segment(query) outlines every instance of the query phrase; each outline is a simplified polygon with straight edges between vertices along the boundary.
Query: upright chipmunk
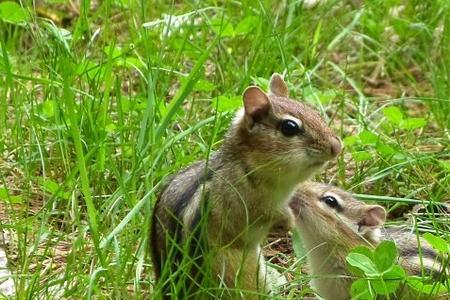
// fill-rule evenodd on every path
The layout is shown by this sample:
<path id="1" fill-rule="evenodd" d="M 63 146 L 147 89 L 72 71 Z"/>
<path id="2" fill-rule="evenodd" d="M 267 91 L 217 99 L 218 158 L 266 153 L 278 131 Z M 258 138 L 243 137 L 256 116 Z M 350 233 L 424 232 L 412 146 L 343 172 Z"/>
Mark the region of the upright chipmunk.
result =
<path id="1" fill-rule="evenodd" d="M 298 183 L 307 179 L 323 167 L 326 162 L 336 157 L 341 152 L 341 142 L 332 132 L 317 112 L 307 105 L 288 98 L 288 87 L 279 74 L 273 74 L 269 83 L 270 93 L 266 94 L 256 86 L 247 87 L 243 95 L 244 108 L 238 112 L 220 149 L 206 161 L 200 161 L 181 171 L 170 179 L 159 197 L 154 210 L 150 243 L 155 273 L 165 296 L 207 298 L 213 296 L 204 296 L 206 281 L 214 288 L 225 286 L 254 292 L 266 290 L 264 268 L 259 246 L 274 223 L 284 219 L 292 218 L 288 202 Z M 191 284 L 177 284 L 183 276 L 190 278 Z"/>
<path id="2" fill-rule="evenodd" d="M 312 277 L 312 284 L 318 294 L 327 300 L 337 300 L 350 299 L 350 287 L 353 280 L 346 266 L 346 256 L 352 248 L 361 245 L 371 245 L 375 246 L 382 240 L 389 239 L 395 242 L 399 251 L 399 262 L 409 275 L 420 275 L 424 273 L 428 275 L 440 275 L 442 270 L 442 261 L 438 254 L 426 241 L 420 238 L 420 246 L 414 233 L 404 227 L 383 229 L 386 213 L 385 209 L 378 205 L 369 205 L 355 199 L 351 194 L 331 185 L 309 182 L 301 184 L 290 202 L 290 206 L 294 214 L 296 226 L 306 249 Z M 408 294 L 405 299 L 414 299 Z"/>

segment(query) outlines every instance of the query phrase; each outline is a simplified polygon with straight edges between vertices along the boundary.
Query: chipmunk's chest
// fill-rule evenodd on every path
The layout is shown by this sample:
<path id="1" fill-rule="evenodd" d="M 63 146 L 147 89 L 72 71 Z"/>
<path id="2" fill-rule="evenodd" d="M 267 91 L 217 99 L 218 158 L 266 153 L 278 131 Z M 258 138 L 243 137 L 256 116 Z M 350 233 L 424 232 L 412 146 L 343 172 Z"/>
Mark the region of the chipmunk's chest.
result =
<path id="1" fill-rule="evenodd" d="M 211 202 L 212 209 L 210 217 L 212 217 L 209 228 L 219 228 L 222 230 L 214 230 L 210 233 L 213 239 L 219 235 L 218 241 L 222 244 L 232 244 L 232 247 L 244 245 L 250 247 L 260 244 L 267 235 L 271 227 L 276 222 L 280 219 L 281 212 L 287 205 L 291 191 L 287 190 L 281 191 L 263 184 L 256 186 L 254 181 L 248 180 L 244 180 L 233 183 L 233 189 L 219 181 L 211 185 L 215 187 L 223 185 L 220 189 L 222 193 L 214 195 Z M 264 183 L 262 182 L 256 181 L 256 183 Z"/>
<path id="2" fill-rule="evenodd" d="M 252 248 L 261 243 L 268 233 L 276 218 L 274 211 L 268 210 L 267 211 L 259 210 L 250 212 L 237 218 L 233 218 L 223 221 L 223 225 L 229 230 L 224 231 L 222 238 L 228 244 L 232 247 L 238 246 L 239 247 Z"/>
<path id="3" fill-rule="evenodd" d="M 261 243 L 264 238 L 268 233 L 270 227 L 265 224 L 261 223 L 250 227 L 247 232 L 243 238 L 245 242 L 245 244 L 249 245 L 252 247 Z"/>
<path id="4" fill-rule="evenodd" d="M 326 299 L 341 300 L 349 299 L 349 289 L 352 281 L 345 265 L 344 257 L 336 254 L 333 249 L 327 248 L 326 247 L 315 252 L 313 251 L 309 252 L 308 259 L 313 277 L 311 285 L 319 294 L 321 296 Z"/>
<path id="5" fill-rule="evenodd" d="M 246 243 L 251 245 L 260 244 L 267 235 L 274 224 L 278 222 L 282 216 L 281 217 L 281 213 L 282 209 L 274 205 L 271 209 L 261 210 L 254 214 L 251 219 L 246 226 L 246 230 L 243 236 Z"/>

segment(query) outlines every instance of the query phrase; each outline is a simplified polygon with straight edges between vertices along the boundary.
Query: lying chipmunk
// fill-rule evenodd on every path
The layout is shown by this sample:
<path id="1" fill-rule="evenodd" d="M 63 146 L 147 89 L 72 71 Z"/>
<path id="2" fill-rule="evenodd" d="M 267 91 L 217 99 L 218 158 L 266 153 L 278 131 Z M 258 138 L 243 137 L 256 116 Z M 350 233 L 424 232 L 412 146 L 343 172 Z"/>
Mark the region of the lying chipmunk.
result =
<path id="1" fill-rule="evenodd" d="M 350 299 L 350 286 L 354 280 L 346 265 L 346 257 L 350 250 L 361 245 L 369 245 L 376 246 L 381 240 L 394 240 L 399 251 L 399 263 L 409 275 L 440 275 L 443 270 L 442 258 L 424 239 L 419 238 L 408 229 L 403 227 L 382 229 L 386 216 L 386 210 L 380 205 L 370 205 L 357 200 L 349 193 L 333 186 L 319 183 L 308 182 L 300 185 L 290 204 L 296 219 L 296 225 L 302 240 L 303 244 L 308 252 L 307 256 L 310 266 L 310 272 L 313 277 L 312 285 L 319 295 L 328 300 L 337 300 Z M 400 299 L 412 299 L 406 286 L 403 290 L 408 297 Z M 424 299 L 435 299 L 443 296 L 439 295 L 434 298 L 427 297 Z M 406 297 L 402 293 L 401 297 Z"/>

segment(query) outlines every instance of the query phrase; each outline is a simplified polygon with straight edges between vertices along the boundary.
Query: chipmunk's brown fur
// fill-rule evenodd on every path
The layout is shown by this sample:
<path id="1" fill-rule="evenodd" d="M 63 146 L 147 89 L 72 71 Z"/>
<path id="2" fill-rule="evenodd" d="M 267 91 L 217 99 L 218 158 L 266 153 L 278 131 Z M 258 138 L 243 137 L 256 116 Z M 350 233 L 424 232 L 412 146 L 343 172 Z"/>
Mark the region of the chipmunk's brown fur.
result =
<path id="1" fill-rule="evenodd" d="M 416 235 L 403 228 L 394 228 L 386 229 L 382 228 L 386 215 L 385 209 L 378 205 L 369 205 L 355 199 L 351 194 L 333 186 L 319 183 L 308 182 L 300 185 L 290 204 L 294 214 L 297 227 L 308 254 L 307 254 L 312 277 L 312 284 L 320 296 L 328 300 L 350 299 L 349 289 L 353 281 L 346 265 L 346 257 L 350 250 L 359 245 L 369 245 L 376 246 L 381 240 L 389 239 L 395 242 L 399 251 L 399 262 L 410 275 L 420 275 L 424 273 L 429 275 L 440 274 L 442 266 L 438 255 L 426 241 L 420 238 L 420 247 Z M 412 299 L 409 291 L 405 290 L 407 296 L 401 299 Z"/>
<path id="2" fill-rule="evenodd" d="M 207 244 L 207 248 L 200 251 L 203 258 L 214 252 L 212 262 L 198 259 L 195 263 L 199 265 L 196 272 L 200 272 L 207 267 L 211 267 L 214 279 L 229 287 L 236 287 L 253 291 L 264 290 L 264 274 L 260 262 L 259 245 L 266 236 L 268 231 L 273 224 L 291 216 L 287 203 L 297 184 L 305 180 L 322 168 L 327 161 L 337 156 L 341 150 L 341 143 L 324 122 L 316 111 L 305 104 L 288 99 L 288 88 L 280 75 L 274 73 L 270 82 L 270 91 L 268 95 L 255 86 L 247 88 L 243 95 L 244 109 L 238 113 L 219 151 L 210 158 L 208 162 L 202 161 L 191 166 L 177 174 L 170 180 L 160 196 L 154 210 L 151 239 L 151 246 L 154 266 L 157 278 L 161 281 L 162 271 L 167 265 L 176 266 L 178 261 L 187 254 L 176 250 L 169 256 L 169 248 L 175 244 L 185 245 L 190 236 L 194 235 L 194 246 L 202 243 Z M 202 231 L 193 230 L 202 223 Z M 168 273 L 177 271 L 175 266 Z M 172 287 L 171 294 L 176 292 Z"/>

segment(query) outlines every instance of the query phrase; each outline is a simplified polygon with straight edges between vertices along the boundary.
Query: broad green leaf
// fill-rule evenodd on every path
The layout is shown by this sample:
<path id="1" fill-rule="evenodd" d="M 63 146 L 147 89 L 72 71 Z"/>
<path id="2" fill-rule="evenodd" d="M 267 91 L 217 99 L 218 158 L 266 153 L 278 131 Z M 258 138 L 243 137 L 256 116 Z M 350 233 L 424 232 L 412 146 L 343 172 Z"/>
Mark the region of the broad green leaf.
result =
<path id="1" fill-rule="evenodd" d="M 384 157 L 391 156 L 396 153 L 395 149 L 388 145 L 383 143 L 378 143 L 376 147 L 377 152 L 382 156 Z"/>
<path id="2" fill-rule="evenodd" d="M 359 141 L 359 136 L 355 135 L 353 136 L 348 136 L 343 139 L 344 146 L 351 146 L 357 144 L 360 140 Z"/>
<path id="3" fill-rule="evenodd" d="M 336 92 L 333 90 L 328 90 L 322 91 L 312 86 L 308 86 L 303 89 L 302 95 L 305 100 L 311 103 L 317 103 L 317 100 L 318 101 L 323 104 L 327 104 L 331 102 L 332 100 L 336 98 Z"/>
<path id="4" fill-rule="evenodd" d="M 357 161 L 360 162 L 369 160 L 373 159 L 373 157 L 371 153 L 367 151 L 355 151 L 351 153 L 353 158 Z"/>
<path id="5" fill-rule="evenodd" d="M 449 172 L 450 172 L 450 161 L 439 160 L 438 162 L 441 168 L 446 171 Z"/>
<path id="6" fill-rule="evenodd" d="M 350 253 L 358 253 L 364 255 L 370 259 L 373 260 L 373 254 L 372 250 L 365 246 L 359 246 L 352 249 Z M 363 277 L 365 272 L 360 269 L 351 265 L 347 262 L 347 264 L 346 264 L 349 271 L 353 274 L 359 277 Z"/>
<path id="7" fill-rule="evenodd" d="M 123 113 L 127 113 L 132 110 L 133 106 L 134 107 L 133 103 L 134 104 L 128 97 L 122 97 L 120 100 L 120 108 Z"/>
<path id="8" fill-rule="evenodd" d="M 372 299 L 372 296 L 370 294 L 370 288 L 366 279 L 361 278 L 353 282 L 350 289 L 350 293 L 352 297 L 352 299 L 357 299 L 366 300 Z"/>
<path id="9" fill-rule="evenodd" d="M 235 110 L 242 106 L 242 97 L 240 96 L 233 96 L 229 97 L 225 96 L 218 96 L 213 100 L 212 104 L 217 111 L 222 112 L 226 112 Z"/>
<path id="10" fill-rule="evenodd" d="M 398 126 L 398 125 L 390 123 L 391 122 L 383 122 L 380 127 L 384 133 L 384 134 L 389 135 L 391 135 Z"/>
<path id="11" fill-rule="evenodd" d="M 6 202 L 12 204 L 20 204 L 24 202 L 23 199 L 22 195 L 10 195 L 9 198 L 2 199 Z M 1 198 L 0 200 L 2 200 Z"/>
<path id="12" fill-rule="evenodd" d="M 43 179 L 43 177 L 40 181 L 41 187 L 47 192 L 56 196 L 58 196 L 66 200 L 70 198 L 70 194 L 69 192 L 65 192 L 61 189 L 61 185 L 58 183 L 49 179 Z"/>
<path id="13" fill-rule="evenodd" d="M 234 33 L 234 30 L 232 25 L 230 21 L 224 19 L 218 18 L 220 19 L 216 19 L 211 22 L 212 24 L 213 31 L 218 35 L 219 35 L 223 37 L 233 37 Z"/>
<path id="14" fill-rule="evenodd" d="M 383 109 L 383 113 L 388 120 L 392 123 L 398 125 L 402 122 L 403 118 L 403 114 L 401 110 L 398 107 L 392 106 Z"/>
<path id="15" fill-rule="evenodd" d="M 255 16 L 248 16 L 246 17 L 238 23 L 235 29 L 235 33 L 238 35 L 242 35 L 247 34 L 253 31 L 257 26 L 259 22 L 259 18 Z"/>
<path id="16" fill-rule="evenodd" d="M 391 268 L 394 263 L 396 262 L 397 258 L 398 255 L 396 246 L 394 242 L 392 241 L 385 240 L 380 243 L 376 248 L 374 252 L 374 262 L 380 272 L 384 272 L 390 268 Z"/>
<path id="17" fill-rule="evenodd" d="M 411 130 L 419 128 L 423 128 L 427 123 L 427 121 L 423 118 L 409 118 L 400 122 L 399 127 L 406 130 Z"/>
<path id="18" fill-rule="evenodd" d="M 55 110 L 55 105 L 54 101 L 48 100 L 46 101 L 44 101 L 41 106 L 42 113 L 45 117 L 50 118 L 54 116 Z"/>
<path id="19" fill-rule="evenodd" d="M 148 104 L 148 103 L 145 99 L 139 98 L 131 98 L 123 96 L 120 100 L 121 109 L 123 113 L 127 113 L 131 111 L 138 111 L 145 110 Z M 159 101 L 162 102 L 164 101 Z"/>
<path id="20" fill-rule="evenodd" d="M 370 258 L 365 255 L 358 253 L 356 253 L 352 252 L 347 255 L 346 260 L 351 266 L 361 269 L 368 276 L 379 276 L 380 274 L 377 269 L 373 262 Z"/>
<path id="21" fill-rule="evenodd" d="M 380 40 L 380 37 L 383 32 L 384 28 L 383 27 L 376 19 L 369 15 L 368 15 L 361 18 L 361 22 L 363 25 L 369 36 L 376 40 Z"/>
<path id="22" fill-rule="evenodd" d="M 133 68 L 137 70 L 146 70 L 146 66 L 143 61 L 137 58 L 132 56 L 127 56 L 124 61 L 123 60 L 119 60 L 119 62 L 123 62 L 123 65 L 124 65 L 130 68 Z M 120 63 L 117 64 L 120 65 Z"/>
<path id="23" fill-rule="evenodd" d="M 29 19 L 29 16 L 27 11 L 21 7 L 18 3 L 11 1 L 7 1 L 0 3 L 0 20 L 2 20 L 9 23 L 16 24 L 22 24 L 26 23 Z"/>
<path id="24" fill-rule="evenodd" d="M 424 234 L 423 237 L 427 242 L 431 244 L 432 247 L 440 252 L 444 253 L 448 253 L 450 252 L 449 249 L 450 249 L 449 245 L 445 240 L 440 237 L 439 237 L 428 232 Z"/>
<path id="25" fill-rule="evenodd" d="M 393 155 L 393 159 L 397 160 L 398 161 L 405 161 L 409 158 L 404 154 L 406 153 L 400 152 L 395 152 L 394 157 Z"/>
<path id="26" fill-rule="evenodd" d="M 103 50 L 104 53 L 109 56 L 111 55 L 111 59 L 119 58 L 119 57 L 123 55 L 122 50 L 122 49 L 116 46 L 110 45 L 108 45 L 104 47 Z"/>
<path id="27" fill-rule="evenodd" d="M 405 273 L 403 269 L 398 265 L 394 265 L 389 271 L 384 273 L 381 279 L 374 279 L 370 280 L 370 284 L 373 288 L 376 293 L 380 295 L 385 295 L 390 294 L 395 292 L 405 277 Z"/>
<path id="28" fill-rule="evenodd" d="M 10 195 L 7 190 L 7 189 L 3 187 L 4 188 L 0 188 L 0 200 L 1 202 L 5 202 L 11 204 L 18 204 L 23 203 L 23 197 L 20 195 Z"/>
<path id="29" fill-rule="evenodd" d="M 195 84 L 193 88 L 193 91 L 198 91 L 209 92 L 215 89 L 216 87 L 214 84 L 209 81 L 205 79 L 199 79 Z M 187 80 L 188 79 L 184 78 L 179 81 L 183 84 L 187 81 Z"/>
<path id="30" fill-rule="evenodd" d="M 408 285 L 409 286 L 418 291 L 422 291 L 423 289 L 424 283 L 422 282 L 423 280 L 423 278 L 419 276 L 408 276 L 406 280 L 406 281 Z"/>
<path id="31" fill-rule="evenodd" d="M 2 187 L 1 189 L 0 187 L 0 199 L 4 200 L 8 197 L 8 193 L 6 189 L 7 188 Z"/>
<path id="32" fill-rule="evenodd" d="M 117 126 L 113 123 L 109 123 L 105 125 L 105 131 L 109 133 L 112 133 L 117 132 Z"/>
<path id="33" fill-rule="evenodd" d="M 408 276 L 406 279 L 407 285 L 419 293 L 423 295 L 427 295 L 430 296 L 445 293 L 447 292 L 447 289 L 444 283 L 437 282 L 430 284 L 424 283 L 429 279 L 417 276 Z"/>
<path id="34" fill-rule="evenodd" d="M 168 108 L 168 106 L 166 106 L 165 101 L 159 101 L 157 108 L 158 106 L 158 110 L 160 114 L 160 115 L 164 117 L 165 116 L 169 113 Z"/>
<path id="35" fill-rule="evenodd" d="M 410 30 L 408 29 L 409 27 L 409 22 L 400 18 L 393 18 L 390 22 L 396 34 L 400 37 L 407 37 L 411 34 L 409 34 Z"/>
<path id="36" fill-rule="evenodd" d="M 49 179 L 44 179 L 41 181 L 41 185 L 44 190 L 50 193 L 56 193 L 60 187 L 61 186 L 57 183 Z"/>
<path id="37" fill-rule="evenodd" d="M 209 81 L 204 79 L 200 79 L 196 84 L 195 83 L 194 90 L 198 91 L 209 92 L 215 89 L 216 87 L 214 84 Z"/>
<path id="38" fill-rule="evenodd" d="M 136 102 L 134 106 L 135 110 L 140 111 L 142 111 L 146 109 L 148 105 L 148 101 L 145 100 L 147 99 L 142 99 L 142 101 L 140 101 L 136 100 Z M 165 101 L 161 101 L 159 102 L 163 102 Z M 166 108 L 164 105 L 164 109 Z"/>
<path id="39" fill-rule="evenodd" d="M 350 253 L 358 253 L 366 256 L 371 260 L 373 260 L 374 255 L 373 250 L 365 246 L 358 246 L 353 249 L 352 249 Z"/>
<path id="40" fill-rule="evenodd" d="M 360 140 L 363 145 L 375 145 L 377 142 L 379 138 L 378 136 L 370 131 L 366 130 L 364 130 L 360 132 L 358 136 L 359 136 Z"/>
<path id="41" fill-rule="evenodd" d="M 405 270 L 399 265 L 394 265 L 391 269 L 383 274 L 383 279 L 389 281 L 397 281 L 401 282 L 401 281 L 405 280 L 406 276 Z"/>
<path id="42" fill-rule="evenodd" d="M 318 96 L 321 103 L 325 105 L 330 103 L 335 99 L 337 95 L 335 91 L 333 90 L 324 90 L 326 91 L 321 91 L 319 95 Z"/>

